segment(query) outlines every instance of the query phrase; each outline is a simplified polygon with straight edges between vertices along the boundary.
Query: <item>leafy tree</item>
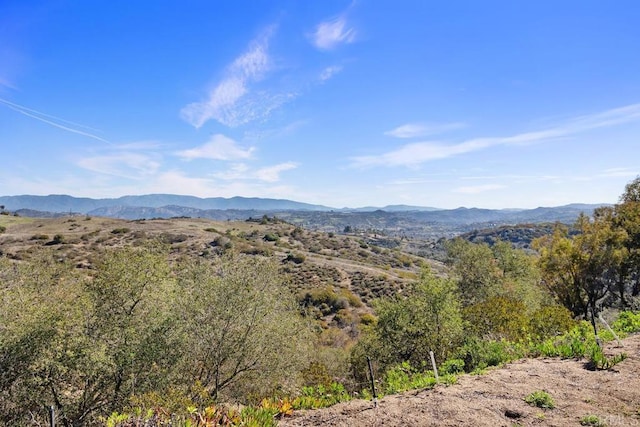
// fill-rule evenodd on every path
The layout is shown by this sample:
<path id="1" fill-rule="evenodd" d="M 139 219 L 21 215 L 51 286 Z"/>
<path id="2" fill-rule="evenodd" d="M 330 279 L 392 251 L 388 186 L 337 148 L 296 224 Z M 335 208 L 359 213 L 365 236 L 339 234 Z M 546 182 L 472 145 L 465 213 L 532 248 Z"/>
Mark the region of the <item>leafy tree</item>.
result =
<path id="1" fill-rule="evenodd" d="M 267 258 L 236 255 L 228 255 L 212 264 L 203 260 L 183 262 L 178 275 L 179 303 L 178 312 L 182 318 L 181 334 L 185 340 L 183 344 L 188 350 L 184 356 L 180 369 L 187 377 L 200 383 L 214 399 L 222 397 L 244 400 L 251 395 L 258 397 L 276 388 L 294 384 L 295 373 L 301 371 L 306 361 L 309 338 L 306 325 L 299 314 L 299 309 L 292 295 L 279 275 L 277 264 Z"/>
<path id="2" fill-rule="evenodd" d="M 307 363 L 307 326 L 298 313 L 298 307 L 278 272 L 278 264 L 259 257 L 226 257 L 212 264 L 202 261 L 185 261 L 171 266 L 166 247 L 146 246 L 107 250 L 96 262 L 88 277 L 72 266 L 55 258 L 54 252 L 47 248 L 27 262 L 16 263 L 0 256 L 0 425 L 26 425 L 33 421 L 43 423 L 47 416 L 41 409 L 55 404 L 59 423 L 65 427 L 95 425 L 100 417 L 125 407 L 135 395 L 140 402 L 158 400 L 158 395 L 178 396 L 194 403 L 195 393 L 220 399 L 247 400 L 291 383 Z"/>
<path id="3" fill-rule="evenodd" d="M 625 190 L 621 196 L 620 199 L 621 204 L 630 203 L 636 203 L 640 202 L 640 175 L 630 182 L 625 186 Z"/>
<path id="4" fill-rule="evenodd" d="M 640 295 L 640 176 L 627 184 L 625 191 L 620 198 L 620 203 L 608 209 L 613 226 L 625 231 L 627 236 L 623 244 L 627 251 L 627 255 L 621 264 L 620 279 L 617 288 L 618 295 L 621 301 L 622 306 L 627 306 L 626 294 L 630 293 L 632 297 L 636 297 Z"/>
<path id="5" fill-rule="evenodd" d="M 613 227 L 607 215 L 596 215 L 593 221 L 584 215 L 580 215 L 575 224 L 578 234 L 573 237 L 568 236 L 566 228 L 558 227 L 553 235 L 537 239 L 534 246 L 540 251 L 540 265 L 542 272 L 543 282 L 552 294 L 576 316 L 581 315 L 586 317 L 596 311 L 599 305 L 619 280 L 620 267 L 627 253 L 622 245 L 626 237 L 625 231 Z"/>
<path id="6" fill-rule="evenodd" d="M 425 268 L 422 273 L 419 281 L 413 284 L 405 294 L 377 301 L 375 308 L 379 320 L 372 330 L 373 340 L 366 338 L 364 342 L 371 344 L 371 350 L 376 353 L 376 358 L 386 366 L 407 361 L 415 367 L 428 360 L 430 350 L 434 352 L 438 360 L 444 361 L 449 353 L 456 348 L 462 339 L 463 323 L 456 285 L 454 280 L 438 277 Z"/>
<path id="7" fill-rule="evenodd" d="M 91 352 L 92 364 L 82 369 L 82 382 L 78 386 L 87 397 L 81 404 L 82 408 L 106 408 L 111 411 L 123 406 L 132 394 L 166 387 L 167 374 L 178 357 L 177 349 L 172 341 L 174 324 L 170 311 L 175 293 L 175 285 L 167 259 L 168 250 L 164 247 L 147 246 L 142 248 L 124 248 L 107 252 L 97 265 L 95 277 L 86 281 L 85 290 L 90 303 L 84 335 L 92 344 Z"/>
<path id="8" fill-rule="evenodd" d="M 55 405 L 60 423 L 65 426 L 78 426 L 96 424 L 98 415 L 104 415 L 122 407 L 133 393 L 162 388 L 166 381 L 168 369 L 172 366 L 172 347 L 168 345 L 166 332 L 170 329 L 166 299 L 173 294 L 165 251 L 146 248 L 127 248 L 109 251 L 97 262 L 94 277 L 83 277 L 69 264 L 58 261 L 49 250 L 37 255 L 27 263 L 2 266 L 3 292 L 0 324 L 5 325 L 0 331 L 0 363 L 13 366 L 0 383 L 0 393 L 5 394 L 6 399 L 0 399 L 5 419 L 9 425 L 20 425 L 30 411 L 35 414 L 47 405 Z"/>
<path id="9" fill-rule="evenodd" d="M 71 339 L 81 322 L 83 310 L 87 302 L 82 297 L 82 282 L 67 263 L 56 261 L 50 251 L 35 253 L 32 262 L 16 264 L 0 257 L 0 425 L 25 425 L 30 416 L 37 418 L 39 411 L 47 405 L 56 404 L 56 397 L 61 390 L 57 386 L 61 377 L 67 373 L 72 364 L 78 363 L 79 356 Z M 69 419 L 65 417 L 63 423 L 70 425 Z M 63 392 L 73 392 L 67 388 Z"/>
<path id="10" fill-rule="evenodd" d="M 533 256 L 520 249 L 516 249 L 508 242 L 498 241 L 491 247 L 486 244 L 479 244 L 470 242 L 457 238 L 447 243 L 448 260 L 454 276 L 457 280 L 462 302 L 465 307 L 481 303 L 489 299 L 499 296 L 522 301 L 530 312 L 540 307 L 547 298 L 544 291 L 539 285 L 540 273 Z"/>
<path id="11" fill-rule="evenodd" d="M 501 271 L 501 290 L 498 292 L 500 296 L 511 299 L 521 301 L 526 308 L 528 315 L 543 306 L 552 302 L 549 294 L 540 285 L 540 271 L 537 265 L 537 258 L 521 249 L 516 249 L 508 242 L 498 241 L 491 248 L 494 255 L 496 264 Z"/>
<path id="12" fill-rule="evenodd" d="M 460 238 L 456 238 L 446 244 L 448 262 L 456 278 L 463 306 L 471 305 L 499 294 L 501 289 L 502 272 L 495 259 L 494 254 L 488 245 L 471 243 Z"/>

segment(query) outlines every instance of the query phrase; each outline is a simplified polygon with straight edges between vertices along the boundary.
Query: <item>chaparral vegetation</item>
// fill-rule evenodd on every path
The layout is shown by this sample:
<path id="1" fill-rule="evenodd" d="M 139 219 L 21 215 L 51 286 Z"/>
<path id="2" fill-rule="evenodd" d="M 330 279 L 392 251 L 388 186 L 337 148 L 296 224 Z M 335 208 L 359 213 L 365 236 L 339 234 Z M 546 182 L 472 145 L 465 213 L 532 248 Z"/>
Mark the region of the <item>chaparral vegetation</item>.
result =
<path id="1" fill-rule="evenodd" d="M 592 216 L 583 215 L 570 227 L 558 224 L 526 249 L 516 248 L 508 242 L 476 243 L 458 237 L 444 242 L 444 264 L 397 248 L 383 247 L 377 237 L 346 230 L 344 235 L 314 232 L 271 218 L 239 223 L 189 222 L 185 229 L 176 229 L 181 220 L 163 220 L 166 228 L 152 229 L 153 220 L 101 223 L 98 217 L 22 221 L 4 214 L 0 222 L 0 424 L 14 426 L 45 425 L 52 409 L 60 426 L 203 425 L 273 425 L 296 409 L 318 408 L 358 397 L 369 398 L 442 383 L 453 384 L 461 373 L 482 373 L 486 368 L 524 357 L 586 357 L 591 369 L 611 369 L 627 355 L 606 356 L 600 343 L 640 329 L 640 258 L 640 178 L 629 182 L 618 204 L 597 209 Z M 540 408 L 553 408 L 551 397 L 543 391 L 533 391 L 523 399 Z M 606 329 L 603 318 L 617 319 Z M 371 391 L 371 372 L 377 382 Z M 433 370 L 431 355 L 439 372 Z"/>

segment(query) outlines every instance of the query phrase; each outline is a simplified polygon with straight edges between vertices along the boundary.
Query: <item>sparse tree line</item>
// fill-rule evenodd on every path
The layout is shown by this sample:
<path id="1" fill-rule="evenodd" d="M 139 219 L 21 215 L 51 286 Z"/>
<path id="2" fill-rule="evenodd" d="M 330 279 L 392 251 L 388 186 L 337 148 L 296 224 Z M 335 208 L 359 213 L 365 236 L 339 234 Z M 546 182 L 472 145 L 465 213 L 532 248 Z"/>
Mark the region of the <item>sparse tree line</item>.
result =
<path id="1" fill-rule="evenodd" d="M 0 256 L 0 425 L 44 425 L 46 405 L 56 406 L 60 426 L 94 425 L 113 412 L 161 406 L 172 412 L 219 402 L 255 404 L 267 396 L 294 396 L 310 392 L 301 386 L 335 387 L 331 382 L 340 381 L 350 392 L 360 391 L 367 383 L 366 357 L 372 358 L 383 389 L 398 390 L 397 377 L 427 370 L 430 350 L 449 372 L 473 371 L 528 352 L 523 348 L 545 348 L 547 341 L 564 333 L 576 324 L 576 319 L 589 319 L 605 307 L 635 310 L 640 293 L 640 177 L 627 185 L 618 205 L 599 209 L 592 218 L 581 216 L 574 225 L 579 233 L 570 235 L 562 226 L 534 243 L 535 252 L 524 252 L 503 241 L 491 246 L 454 239 L 447 244 L 448 276 L 439 276 L 425 268 L 417 282 L 395 296 L 374 302 L 375 320 L 361 324 L 357 342 L 344 348 L 331 348 L 318 340 L 318 327 L 299 305 L 274 259 L 230 253 L 215 259 L 171 258 L 168 247 L 160 244 L 105 250 L 88 273 L 57 259 L 52 248 L 44 248 L 27 261 L 16 262 Z"/>

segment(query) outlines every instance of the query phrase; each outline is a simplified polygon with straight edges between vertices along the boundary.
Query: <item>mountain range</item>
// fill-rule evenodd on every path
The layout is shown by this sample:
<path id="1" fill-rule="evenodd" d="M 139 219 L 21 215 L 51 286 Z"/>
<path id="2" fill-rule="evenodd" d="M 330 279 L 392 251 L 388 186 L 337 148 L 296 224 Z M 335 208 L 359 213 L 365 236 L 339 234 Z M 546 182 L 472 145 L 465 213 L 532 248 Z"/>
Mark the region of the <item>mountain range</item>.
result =
<path id="1" fill-rule="evenodd" d="M 360 230 L 378 230 L 391 235 L 402 235 L 433 238 L 460 234 L 474 229 L 492 227 L 508 224 L 530 223 L 534 224 L 560 222 L 570 224 L 582 213 L 591 215 L 594 209 L 604 204 L 574 204 L 556 207 L 541 207 L 533 209 L 489 209 L 471 208 L 443 209 L 404 205 L 393 205 L 382 207 L 344 208 L 340 209 L 282 199 L 231 197 L 202 198 L 167 194 L 150 194 L 146 195 L 102 199 L 80 198 L 67 195 L 36 196 L 32 195 L 0 196 L 0 206 L 24 216 L 57 216 L 65 214 L 78 214 L 134 220 L 141 219 L 183 217 L 206 218 L 220 220 L 243 220 L 268 216 L 274 216 L 302 227 L 327 231 Z"/>

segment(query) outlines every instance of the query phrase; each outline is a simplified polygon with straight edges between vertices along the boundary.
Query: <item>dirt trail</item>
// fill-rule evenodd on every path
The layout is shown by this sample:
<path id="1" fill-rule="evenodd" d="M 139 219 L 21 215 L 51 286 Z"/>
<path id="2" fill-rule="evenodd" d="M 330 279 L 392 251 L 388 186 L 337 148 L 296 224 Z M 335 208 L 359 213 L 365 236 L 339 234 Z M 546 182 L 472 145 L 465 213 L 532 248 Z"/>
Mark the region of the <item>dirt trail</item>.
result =
<path id="1" fill-rule="evenodd" d="M 280 422 L 278 426 L 356 426 L 558 426 L 580 426 L 581 419 L 588 415 L 595 415 L 607 426 L 640 426 L 640 334 L 624 340 L 624 348 L 615 348 L 615 342 L 608 345 L 605 353 L 609 355 L 616 353 L 625 352 L 629 357 L 609 371 L 592 371 L 585 368 L 585 360 L 529 359 L 514 362 L 479 376 L 464 375 L 459 378 L 458 384 L 450 386 L 439 386 L 431 390 L 416 391 L 384 397 L 375 409 L 371 401 L 356 400 L 320 410 L 298 411 L 291 417 Z M 542 409 L 530 406 L 522 400 L 525 396 L 536 390 L 545 390 L 554 398 L 556 409 Z"/>

